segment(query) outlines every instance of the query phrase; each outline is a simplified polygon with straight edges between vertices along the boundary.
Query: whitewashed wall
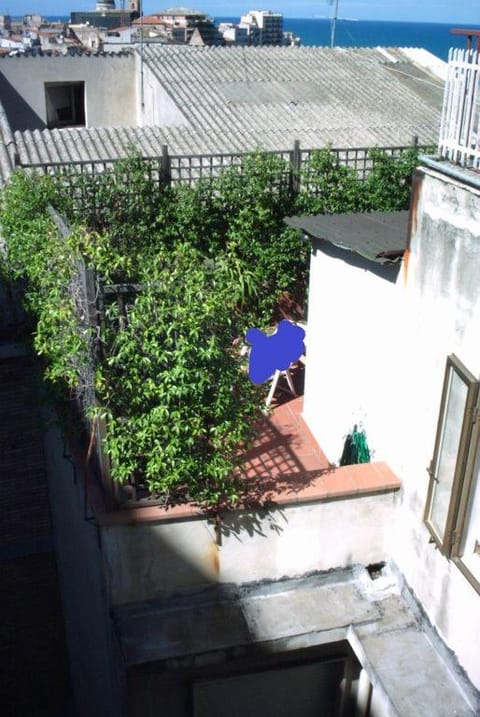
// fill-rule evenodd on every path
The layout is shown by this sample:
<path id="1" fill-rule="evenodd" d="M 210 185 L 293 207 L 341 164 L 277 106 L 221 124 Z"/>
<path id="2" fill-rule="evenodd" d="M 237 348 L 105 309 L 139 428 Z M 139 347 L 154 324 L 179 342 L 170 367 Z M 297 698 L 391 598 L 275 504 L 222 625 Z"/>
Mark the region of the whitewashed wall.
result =
<path id="1" fill-rule="evenodd" d="M 223 522 L 221 544 L 218 545 L 213 524 L 205 519 L 196 519 L 114 526 L 102 529 L 102 544 L 106 575 L 112 604 L 119 605 L 155 599 L 181 592 L 192 592 L 213 584 L 238 584 L 300 576 L 310 572 L 361 564 L 366 565 L 387 559 L 390 552 L 391 529 L 397 493 L 385 494 L 319 502 L 255 512 L 239 511 L 228 514 Z"/>
<path id="2" fill-rule="evenodd" d="M 135 83 L 135 59 L 133 55 L 124 55 L 19 57 L 3 58 L 0 62 L 0 79 L 4 104 L 8 111 L 12 129 L 28 129 L 39 128 L 46 123 L 46 100 L 44 83 L 49 82 L 85 82 L 85 105 L 86 127 L 131 126 L 136 124 L 137 101 Z"/>
<path id="3" fill-rule="evenodd" d="M 390 421 L 395 409 L 398 373 L 402 370 L 400 356 L 391 349 L 397 341 L 400 316 L 399 295 L 392 270 L 377 269 L 387 277 L 371 272 L 372 264 L 352 253 L 314 239 L 311 258 L 307 342 L 307 358 L 304 409 L 304 417 L 321 447 L 331 462 L 339 462 L 345 438 L 355 423 L 362 423 L 366 431 L 368 443 L 376 460 L 384 460 L 390 456 L 389 448 L 394 439 Z M 356 266 L 349 263 L 356 256 Z"/>
<path id="4" fill-rule="evenodd" d="M 474 375 L 480 376 L 480 191 L 430 169 L 420 170 L 416 200 L 412 217 L 411 249 L 406 276 L 406 292 L 405 373 L 402 379 L 399 397 L 399 413 L 405 417 L 404 443 L 410 447 L 402 456 L 399 451 L 392 453 L 391 465 L 394 470 L 398 467 L 403 484 L 403 505 L 399 515 L 398 532 L 393 556 L 432 621 L 454 652 L 476 686 L 480 688 L 480 596 L 453 563 L 449 561 L 430 543 L 423 519 L 428 483 L 426 468 L 432 459 L 446 358 L 454 352 Z"/>
<path id="5" fill-rule="evenodd" d="M 386 461 L 403 482 L 393 532 L 392 556 L 432 621 L 474 683 L 480 689 L 480 597 L 461 572 L 436 549 L 423 522 L 428 485 L 427 468 L 432 458 L 446 359 L 453 352 L 474 375 L 480 376 L 480 190 L 430 169 L 420 169 L 411 218 L 411 246 L 395 285 L 359 267 L 352 267 L 341 258 L 323 253 L 315 243 L 311 263 L 308 333 L 308 357 L 305 392 L 305 418 L 330 460 L 338 460 L 344 434 L 355 419 L 362 418 L 374 457 Z"/>
<path id="6" fill-rule="evenodd" d="M 166 91 L 146 63 L 142 63 L 140 54 L 136 53 L 137 73 L 137 91 L 139 99 L 138 114 L 138 125 L 143 126 L 189 126 L 189 122 L 175 102 L 175 87 L 173 86 Z"/>

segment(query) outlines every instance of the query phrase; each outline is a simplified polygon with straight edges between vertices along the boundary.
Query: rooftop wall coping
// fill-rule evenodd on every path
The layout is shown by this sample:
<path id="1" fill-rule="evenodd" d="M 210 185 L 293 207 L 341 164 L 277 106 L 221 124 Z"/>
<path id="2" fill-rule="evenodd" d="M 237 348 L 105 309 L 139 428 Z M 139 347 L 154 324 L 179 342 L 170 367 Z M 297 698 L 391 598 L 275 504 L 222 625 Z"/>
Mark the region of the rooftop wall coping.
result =
<path id="1" fill-rule="evenodd" d="M 56 50 L 52 49 L 37 49 L 35 53 L 27 52 L 12 56 L 8 54 L 0 55 L 0 58 L 7 61 L 19 61 L 17 60 L 39 61 L 44 58 L 74 58 L 85 57 L 90 58 L 123 57 L 133 55 L 132 51 L 128 48 L 117 51 L 94 51 L 80 48 L 76 46 L 67 46 L 75 49 L 74 52 Z"/>
<path id="2" fill-rule="evenodd" d="M 450 178 L 463 183 L 480 190 L 480 174 L 475 170 L 455 164 L 449 160 L 436 156 L 431 156 L 420 154 L 419 159 L 421 167 L 431 169 L 441 173 Z"/>
<path id="3" fill-rule="evenodd" d="M 78 472 L 84 483 L 87 501 L 100 527 L 158 522 L 170 522 L 190 520 L 198 520 L 228 512 L 252 512 L 279 507 L 291 507 L 335 500 L 353 499 L 380 494 L 397 492 L 401 487 L 401 481 L 386 462 L 382 461 L 337 467 L 323 456 L 324 462 L 315 461 L 316 470 L 311 470 L 307 484 L 282 484 L 280 475 L 273 495 L 270 487 L 264 496 L 259 489 L 254 503 L 244 504 L 240 503 L 234 508 L 209 509 L 193 502 L 169 506 L 143 504 L 119 508 L 110 504 L 102 488 L 97 471 L 92 466 L 85 463 L 85 452 L 78 440 L 68 428 L 66 438 L 72 456 L 78 468 Z M 311 433 L 301 414 L 299 403 L 294 411 L 288 414 L 287 420 L 301 424 L 303 431 L 311 437 Z M 277 413 L 288 408 L 287 404 L 277 409 Z M 287 424 L 288 432 L 295 430 L 292 424 Z"/>
<path id="4" fill-rule="evenodd" d="M 359 498 L 382 493 L 399 491 L 401 485 L 400 480 L 385 462 L 353 465 L 335 468 L 313 480 L 309 485 L 295 492 L 289 491 L 279 492 L 273 501 L 268 502 L 268 508 L 295 506 L 326 501 Z M 205 518 L 208 513 L 197 504 L 191 503 L 174 506 L 146 506 L 107 511 L 98 504 L 92 505 L 99 523 L 103 527 L 154 522 L 176 521 Z M 267 506 L 262 506 L 261 498 L 257 507 L 239 505 L 234 511 L 262 509 Z"/>

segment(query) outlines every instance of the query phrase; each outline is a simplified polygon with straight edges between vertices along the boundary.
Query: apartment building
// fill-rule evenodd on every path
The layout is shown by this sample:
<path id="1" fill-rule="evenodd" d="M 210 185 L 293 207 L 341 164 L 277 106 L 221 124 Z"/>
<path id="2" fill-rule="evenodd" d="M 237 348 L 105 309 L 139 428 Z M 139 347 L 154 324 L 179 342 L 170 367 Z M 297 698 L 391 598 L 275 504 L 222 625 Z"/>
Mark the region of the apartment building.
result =
<path id="1" fill-rule="evenodd" d="M 240 25 L 246 27 L 249 39 L 249 44 L 254 46 L 261 45 L 283 45 L 283 14 L 272 12 L 273 11 L 253 10 L 242 16 Z"/>

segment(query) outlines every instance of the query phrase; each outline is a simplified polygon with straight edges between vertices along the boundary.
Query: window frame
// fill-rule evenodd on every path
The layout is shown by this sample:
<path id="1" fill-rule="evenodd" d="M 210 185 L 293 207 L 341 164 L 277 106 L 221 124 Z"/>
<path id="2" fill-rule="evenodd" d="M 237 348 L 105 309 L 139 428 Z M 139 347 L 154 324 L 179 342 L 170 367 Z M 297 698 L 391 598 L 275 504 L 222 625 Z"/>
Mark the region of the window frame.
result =
<path id="1" fill-rule="evenodd" d="M 451 556 L 453 561 L 474 588 L 480 593 L 480 578 L 475 576 L 463 560 L 463 552 L 462 547 L 468 526 L 467 516 L 468 516 L 470 500 L 473 499 L 473 488 L 475 480 L 475 468 L 480 469 L 480 422 L 478 419 L 480 415 L 480 389 L 474 409 L 473 422 L 473 428 L 471 434 L 470 448 L 468 458 L 463 489 L 460 496 L 458 510 L 457 521 L 453 536 Z M 480 483 L 475 488 L 480 491 Z"/>
<path id="2" fill-rule="evenodd" d="M 424 515 L 424 521 L 433 541 L 444 556 L 454 558 L 456 563 L 461 562 L 460 547 L 466 526 L 466 517 L 472 484 L 478 441 L 474 439 L 478 434 L 478 420 L 479 382 L 475 377 L 463 364 L 454 353 L 447 358 L 444 376 L 441 401 L 437 426 L 433 456 L 428 471 L 430 477 Z M 438 482 L 436 475 L 438 469 L 445 430 L 453 373 L 457 375 L 466 386 L 467 390 L 464 406 L 458 449 L 448 504 L 447 515 L 443 535 L 441 535 L 431 519 L 435 500 L 435 487 Z M 462 562 L 462 573 L 465 567 Z"/>

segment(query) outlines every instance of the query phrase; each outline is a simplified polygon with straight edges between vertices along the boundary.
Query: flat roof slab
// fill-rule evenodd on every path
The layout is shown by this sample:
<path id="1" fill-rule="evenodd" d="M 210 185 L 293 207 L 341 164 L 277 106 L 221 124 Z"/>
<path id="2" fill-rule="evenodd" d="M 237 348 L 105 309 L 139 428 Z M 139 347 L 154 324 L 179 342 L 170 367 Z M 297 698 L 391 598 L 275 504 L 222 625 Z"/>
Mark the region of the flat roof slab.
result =
<path id="1" fill-rule="evenodd" d="M 249 654 L 262 653 L 275 654 L 347 640 L 367 673 L 374 687 L 374 694 L 386 707 L 386 714 L 407 717 L 414 715 L 434 715 L 438 717 L 473 717 L 480 713 L 480 699 L 453 659 L 449 661 L 435 646 L 420 611 L 413 610 L 392 573 L 378 580 L 372 580 L 365 568 L 359 566 L 350 570 L 337 570 L 296 579 L 238 587 L 221 585 L 194 595 L 181 595 L 158 602 L 124 607 L 114 610 L 114 623 L 128 667 L 164 661 L 181 665 L 184 658 L 202 663 L 207 655 L 225 657 L 227 649 L 234 656 L 240 654 L 239 648 L 248 648 Z"/>

